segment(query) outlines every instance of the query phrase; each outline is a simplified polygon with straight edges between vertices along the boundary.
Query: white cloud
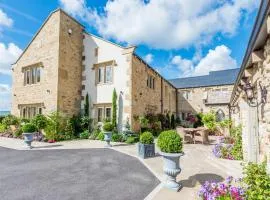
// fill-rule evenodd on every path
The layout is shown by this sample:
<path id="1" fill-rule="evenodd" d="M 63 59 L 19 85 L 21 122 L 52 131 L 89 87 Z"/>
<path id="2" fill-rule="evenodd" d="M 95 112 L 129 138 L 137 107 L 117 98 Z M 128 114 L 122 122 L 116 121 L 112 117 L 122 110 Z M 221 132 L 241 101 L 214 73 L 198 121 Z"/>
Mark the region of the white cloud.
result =
<path id="1" fill-rule="evenodd" d="M 89 23 L 95 25 L 100 34 L 108 38 L 112 38 L 120 42 L 126 42 L 130 44 L 145 44 L 153 48 L 166 49 L 174 49 L 208 43 L 218 33 L 225 35 L 231 35 L 235 34 L 239 26 L 240 20 L 253 10 L 258 7 L 259 0 L 232 0 L 228 1 L 204 0 L 175 0 L 171 1 L 165 0 L 152 0 L 148 1 L 138 0 L 120 0 L 108 1 L 105 7 L 98 12 L 86 6 L 85 0 L 60 0 L 61 6 L 74 16 L 77 16 Z"/>
<path id="2" fill-rule="evenodd" d="M 7 27 L 11 27 L 13 24 L 13 20 L 7 16 L 8 15 L 4 12 L 2 11 L 4 10 L 0 9 L 0 27 L 3 26 Z"/>
<path id="3" fill-rule="evenodd" d="M 17 46 L 13 43 L 9 43 L 7 46 L 3 43 L 0 43 L 0 73 L 5 74 L 10 74 L 11 70 L 11 64 L 14 63 L 19 56 L 22 52 L 22 50 Z"/>
<path id="4" fill-rule="evenodd" d="M 220 45 L 215 48 L 216 49 L 211 49 L 209 50 L 207 55 L 197 62 L 193 61 L 196 59 L 187 60 L 189 59 L 184 59 L 180 56 L 174 56 L 171 61 L 171 64 L 178 68 L 181 77 L 192 76 L 206 75 L 211 71 L 225 70 L 228 69 L 235 68 L 237 67 L 237 63 L 235 59 L 231 57 L 231 51 L 228 47 L 224 45 Z"/>
<path id="5" fill-rule="evenodd" d="M 153 57 L 153 54 L 148 54 L 144 57 L 145 61 L 149 64 L 152 63 L 154 55 Z"/>
<path id="6" fill-rule="evenodd" d="M 11 106 L 11 89 L 9 85 L 5 84 L 0 84 L 0 111 L 2 110 L 7 111 L 5 110 L 10 110 Z"/>

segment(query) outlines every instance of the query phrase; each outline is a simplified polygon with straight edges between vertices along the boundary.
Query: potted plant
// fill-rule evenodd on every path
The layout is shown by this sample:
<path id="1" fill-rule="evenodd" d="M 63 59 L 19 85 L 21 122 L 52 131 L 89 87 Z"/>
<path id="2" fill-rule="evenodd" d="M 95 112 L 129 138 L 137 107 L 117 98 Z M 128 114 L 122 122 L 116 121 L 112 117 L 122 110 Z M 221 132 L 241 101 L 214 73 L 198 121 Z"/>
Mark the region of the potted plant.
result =
<path id="1" fill-rule="evenodd" d="M 178 135 L 176 131 L 172 130 L 168 130 L 170 131 L 163 131 L 158 138 L 158 140 L 157 144 L 160 149 L 161 153 L 159 153 L 163 156 L 164 164 L 163 170 L 166 175 L 167 175 L 167 179 L 165 183 L 165 186 L 170 189 L 177 191 L 181 188 L 180 184 L 176 182 L 176 177 L 181 171 L 181 169 L 179 165 L 179 160 L 182 155 L 183 157 L 183 153 L 182 151 L 183 145 L 182 138 Z"/>
<path id="2" fill-rule="evenodd" d="M 114 128 L 113 124 L 110 122 L 105 122 L 103 126 L 104 139 L 107 143 L 105 147 L 111 147 L 110 140 L 111 142 L 112 132 Z"/>
<path id="3" fill-rule="evenodd" d="M 30 123 L 27 123 L 23 125 L 22 128 L 23 133 L 24 137 L 24 141 L 29 149 L 33 148 L 32 147 L 31 144 L 33 140 L 33 135 L 37 130 L 36 126 Z"/>
<path id="4" fill-rule="evenodd" d="M 151 132 L 145 132 L 141 134 L 139 143 L 138 144 L 138 154 L 141 158 L 145 159 L 143 158 L 151 157 L 155 156 L 155 149 L 154 138 Z"/>

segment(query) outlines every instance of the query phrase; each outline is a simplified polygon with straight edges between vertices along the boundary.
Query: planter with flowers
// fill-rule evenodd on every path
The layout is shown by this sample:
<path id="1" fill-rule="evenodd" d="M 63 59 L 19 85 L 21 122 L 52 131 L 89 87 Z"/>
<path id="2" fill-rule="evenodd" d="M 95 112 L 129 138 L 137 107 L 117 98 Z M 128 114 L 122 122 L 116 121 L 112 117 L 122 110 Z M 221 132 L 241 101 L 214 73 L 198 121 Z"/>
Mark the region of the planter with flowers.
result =
<path id="1" fill-rule="evenodd" d="M 138 155 L 142 158 L 154 157 L 155 155 L 155 149 L 154 138 L 151 132 L 145 132 L 141 134 L 140 138 L 140 142 L 138 144 Z"/>
<path id="2" fill-rule="evenodd" d="M 31 149 L 32 148 L 31 144 L 33 140 L 33 136 L 36 132 L 37 130 L 36 126 L 30 123 L 27 123 L 23 125 L 22 128 L 24 139 L 24 141 L 27 146 L 27 148 Z"/>
<path id="3" fill-rule="evenodd" d="M 168 130 L 170 131 L 164 131 L 159 135 L 157 144 L 160 149 L 161 153 L 160 153 L 163 157 L 164 163 L 163 170 L 167 177 L 166 182 L 165 180 L 164 186 L 170 189 L 177 191 L 181 188 L 180 184 L 176 182 L 176 177 L 181 171 L 180 165 L 179 164 L 179 160 L 182 155 L 183 157 L 183 150 L 182 152 L 183 145 L 182 138 L 178 135 L 176 131 L 172 130 Z"/>
<path id="4" fill-rule="evenodd" d="M 106 142 L 105 148 L 106 147 L 111 147 L 112 145 L 110 143 L 112 136 L 112 132 L 114 128 L 113 124 L 111 122 L 107 122 L 105 123 L 104 123 L 103 127 L 104 139 Z"/>

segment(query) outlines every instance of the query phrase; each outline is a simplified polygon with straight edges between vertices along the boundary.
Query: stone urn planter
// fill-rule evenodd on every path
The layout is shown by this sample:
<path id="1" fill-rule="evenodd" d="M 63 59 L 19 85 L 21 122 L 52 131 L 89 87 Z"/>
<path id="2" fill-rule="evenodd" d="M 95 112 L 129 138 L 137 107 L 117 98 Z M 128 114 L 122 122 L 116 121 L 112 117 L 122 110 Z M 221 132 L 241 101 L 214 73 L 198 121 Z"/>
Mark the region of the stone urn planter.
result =
<path id="1" fill-rule="evenodd" d="M 154 157 L 155 155 L 155 149 L 154 138 L 151 132 L 144 132 L 140 137 L 140 141 L 137 145 L 138 153 L 139 157 L 143 158 L 144 159 L 150 157 Z"/>
<path id="2" fill-rule="evenodd" d="M 114 128 L 112 123 L 108 122 L 107 122 L 105 123 L 104 123 L 103 127 L 104 139 L 106 142 L 105 148 L 106 147 L 111 147 L 112 145 L 110 143 L 112 136 L 112 132 Z"/>
<path id="3" fill-rule="evenodd" d="M 24 124 L 22 128 L 23 132 L 24 139 L 24 143 L 25 143 L 27 148 L 30 149 L 32 148 L 31 144 L 33 140 L 33 136 L 36 131 L 36 127 L 32 124 L 30 123 L 26 123 L 28 124 Z"/>
<path id="4" fill-rule="evenodd" d="M 179 191 L 182 187 L 182 185 L 177 182 L 176 179 L 177 175 L 180 174 L 181 170 L 179 162 L 180 161 L 180 157 L 184 155 L 182 151 L 183 144 L 182 139 L 177 133 L 176 131 L 172 130 L 168 131 L 163 131 L 160 135 L 158 139 L 158 148 L 159 146 L 161 152 L 160 153 L 163 157 L 163 169 L 165 176 L 166 174 L 166 179 L 163 184 L 165 187 L 175 191 Z"/>

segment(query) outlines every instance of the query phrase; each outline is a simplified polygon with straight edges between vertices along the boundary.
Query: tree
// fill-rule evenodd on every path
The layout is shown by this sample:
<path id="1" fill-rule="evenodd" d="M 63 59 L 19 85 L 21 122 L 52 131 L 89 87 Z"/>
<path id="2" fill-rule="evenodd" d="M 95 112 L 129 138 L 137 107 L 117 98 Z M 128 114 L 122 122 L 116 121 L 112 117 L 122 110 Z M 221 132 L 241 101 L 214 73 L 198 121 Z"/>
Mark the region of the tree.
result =
<path id="1" fill-rule="evenodd" d="M 176 127 L 174 114 L 172 114 L 171 117 L 171 128 L 174 129 L 176 128 L 174 127 Z"/>
<path id="2" fill-rule="evenodd" d="M 116 122 L 117 116 L 117 102 L 116 104 L 117 98 L 117 94 L 115 89 L 114 87 L 112 98 L 112 123 L 115 129 L 117 126 L 117 120 Z"/>
<path id="3" fill-rule="evenodd" d="M 181 125 L 181 120 L 179 116 L 177 114 L 176 121 L 176 125 Z"/>
<path id="4" fill-rule="evenodd" d="M 166 115 L 166 121 L 165 119 L 166 123 L 165 128 L 170 129 L 171 128 L 170 124 L 171 126 L 170 121 L 170 117 L 168 112 Z"/>
<path id="5" fill-rule="evenodd" d="M 86 95 L 84 107 L 84 115 L 88 117 L 89 117 L 89 97 L 88 92 Z"/>

